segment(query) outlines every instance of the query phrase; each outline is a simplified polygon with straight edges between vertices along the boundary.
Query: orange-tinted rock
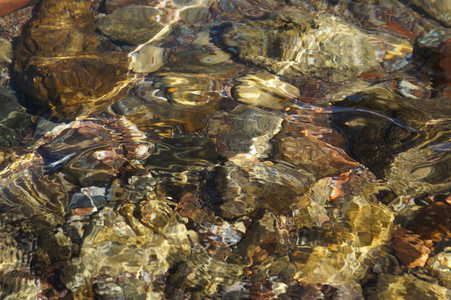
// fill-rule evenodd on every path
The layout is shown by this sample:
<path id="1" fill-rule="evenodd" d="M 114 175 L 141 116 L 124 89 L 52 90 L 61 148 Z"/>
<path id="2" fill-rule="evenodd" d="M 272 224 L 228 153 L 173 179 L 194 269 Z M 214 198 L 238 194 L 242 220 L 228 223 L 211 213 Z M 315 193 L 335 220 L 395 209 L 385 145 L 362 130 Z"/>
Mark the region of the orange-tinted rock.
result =
<path id="1" fill-rule="evenodd" d="M 340 148 L 344 141 L 343 137 L 335 130 L 330 128 L 325 112 L 328 112 L 325 109 L 312 106 L 313 109 L 317 109 L 320 114 L 306 114 L 300 109 L 293 108 L 288 111 L 289 115 L 282 131 L 275 139 L 276 143 L 276 158 L 286 161 L 304 169 L 316 175 L 320 178 L 337 175 L 351 169 L 359 167 L 360 164 L 348 156 L 344 149 Z"/>
<path id="2" fill-rule="evenodd" d="M 202 200 L 198 198 L 195 194 L 191 193 L 186 193 L 186 194 L 182 196 L 179 202 L 180 208 L 180 213 L 183 217 L 187 217 L 195 222 L 200 223 L 204 220 L 207 214 L 203 209 L 202 211 Z"/>
<path id="3" fill-rule="evenodd" d="M 7 15 L 23 7 L 29 3 L 31 1 L 29 0 L 0 0 L 0 17 L 3 16 Z"/>
<path id="4" fill-rule="evenodd" d="M 431 252 L 424 244 L 424 242 L 420 239 L 418 235 L 408 230 L 401 227 L 399 227 L 395 230 L 392 241 L 392 246 L 395 251 L 395 256 L 399 259 L 401 263 L 410 268 L 419 267 L 423 267 L 428 259 Z"/>
<path id="5" fill-rule="evenodd" d="M 280 138 L 278 145 L 278 157 L 295 165 L 310 171 L 316 174 L 320 177 L 333 176 L 349 170 L 353 168 L 359 167 L 359 164 L 347 155 L 344 150 L 317 139 L 317 138 L 308 136 L 300 138 L 296 138 L 285 136 Z"/>
<path id="6" fill-rule="evenodd" d="M 61 170 L 68 180 L 87 187 L 111 181 L 120 173 L 119 169 L 129 167 L 125 164 L 130 161 L 130 166 L 139 166 L 150 154 L 152 147 L 143 134 L 126 119 L 117 119 L 100 118 L 88 120 L 77 121 L 57 126 L 38 141 L 42 146 L 37 150 L 45 156 L 44 161 L 46 171 L 50 173 Z"/>
<path id="7" fill-rule="evenodd" d="M 422 210 L 417 216 L 414 220 L 412 225 L 410 229 L 419 235 L 421 239 L 425 242 L 426 246 L 431 247 L 433 242 L 437 242 L 442 240 L 444 236 L 451 237 L 451 205 L 441 202 L 435 202 Z"/>

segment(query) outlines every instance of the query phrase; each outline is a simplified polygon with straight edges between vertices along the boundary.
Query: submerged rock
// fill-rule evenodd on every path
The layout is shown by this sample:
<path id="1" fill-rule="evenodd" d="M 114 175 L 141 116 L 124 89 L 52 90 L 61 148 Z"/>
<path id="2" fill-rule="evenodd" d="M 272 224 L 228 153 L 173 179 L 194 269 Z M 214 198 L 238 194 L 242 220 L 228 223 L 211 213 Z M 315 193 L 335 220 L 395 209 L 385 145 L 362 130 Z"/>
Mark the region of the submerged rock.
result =
<path id="1" fill-rule="evenodd" d="M 13 58 L 13 54 L 12 47 L 11 43 L 7 40 L 3 38 L 0 38 L 0 64 L 10 63 L 11 62 Z"/>
<path id="2" fill-rule="evenodd" d="M 31 150 L 16 148 L 11 148 L 7 150 L 3 148 L 0 152 L 1 165 L 0 170 L 0 250 L 0 298 L 9 299 L 19 298 L 33 299 L 46 288 L 54 291 L 52 279 L 48 280 L 50 276 L 47 272 L 56 263 L 69 259 L 73 253 L 70 240 L 62 229 L 64 222 L 64 213 L 70 193 L 75 190 L 75 186 L 67 182 L 61 174 L 46 175 L 43 168 L 43 160 L 41 156 Z M 34 270 L 40 270 L 43 272 L 38 274 Z"/>
<path id="3" fill-rule="evenodd" d="M 203 74 L 175 73 L 162 73 L 155 77 L 153 83 L 145 82 L 136 87 L 136 92 L 142 99 L 140 107 L 143 111 L 147 110 L 149 114 L 154 114 L 161 120 L 160 125 L 170 126 L 182 125 L 184 130 L 192 132 L 205 127 L 205 119 L 206 115 L 219 109 L 218 101 L 221 97 L 220 90 L 222 84 L 220 78 Z M 135 119 L 130 115 L 132 122 L 142 123 L 140 119 Z"/>
<path id="4" fill-rule="evenodd" d="M 149 6 L 131 6 L 114 10 L 111 14 L 105 16 L 99 19 L 96 24 L 102 33 L 115 41 L 125 42 L 129 44 L 138 45 L 147 42 L 153 38 L 163 30 L 165 29 L 165 25 L 158 21 L 162 11 Z M 165 30 L 166 36 L 171 31 Z"/>
<path id="5" fill-rule="evenodd" d="M 332 283 L 340 283 L 348 281 L 359 281 L 365 276 L 367 269 L 374 266 L 376 260 L 386 256 L 389 250 L 388 246 L 392 236 L 394 215 L 385 205 L 372 203 L 364 198 L 356 195 L 351 201 L 344 203 L 342 207 L 338 209 L 329 208 L 328 212 L 336 215 L 319 229 L 317 234 L 313 231 L 305 244 L 298 246 L 297 251 L 292 253 L 292 260 L 296 267 L 297 271 L 294 277 L 298 281 Z"/>
<path id="6" fill-rule="evenodd" d="M 249 153 L 259 158 L 263 158 L 268 157 L 271 153 L 273 147 L 269 141 L 281 130 L 283 121 L 282 114 L 278 112 L 266 111 L 259 108 L 244 106 L 238 106 L 230 112 L 224 111 L 219 111 L 211 115 L 207 120 L 207 134 L 214 142 L 219 153 L 226 156 L 241 153 Z"/>
<path id="7" fill-rule="evenodd" d="M 217 102 L 220 97 L 219 91 L 216 91 L 216 82 L 210 77 L 200 74 L 178 73 L 170 73 L 157 78 L 154 83 L 154 87 L 161 90 L 172 104 L 176 105 L 195 106 L 201 106 L 213 102 Z"/>
<path id="8" fill-rule="evenodd" d="M 149 1 L 147 0 L 105 0 L 105 7 L 106 13 L 110 13 L 114 10 L 122 7 L 130 5 L 144 4 Z"/>
<path id="9" fill-rule="evenodd" d="M 293 137 L 287 134 L 277 136 L 277 141 L 276 158 L 282 159 L 286 161 L 311 172 L 319 177 L 322 177 L 336 175 L 347 170 L 358 167 L 359 163 L 349 158 L 343 150 L 313 137 Z"/>
<path id="10" fill-rule="evenodd" d="M 182 259 L 186 259 L 190 251 L 190 244 L 198 241 L 195 233 L 186 229 L 185 225 L 179 222 L 169 206 L 165 204 L 158 209 L 155 213 L 167 216 L 168 223 L 162 226 L 154 224 L 152 228 L 138 221 L 133 215 L 145 209 L 153 201 L 145 201 L 136 207 L 128 202 L 121 206 L 117 212 L 110 204 L 102 210 L 94 219 L 92 223 L 92 230 L 84 237 L 79 257 L 72 259 L 71 263 L 63 270 L 62 281 L 72 292 L 81 291 L 85 289 L 94 290 L 98 296 L 110 297 L 136 298 L 141 297 L 154 299 L 162 297 L 162 290 L 165 284 L 165 278 L 169 269 Z M 98 283 L 94 289 L 90 282 L 97 277 Z"/>
<path id="11" fill-rule="evenodd" d="M 386 180 L 389 187 L 399 195 L 409 195 L 413 197 L 422 197 L 428 194 L 448 193 L 451 189 L 451 185 L 449 169 L 451 162 L 451 154 L 448 141 L 442 143 L 433 143 L 428 146 L 424 145 L 410 149 L 396 156 L 390 168 L 387 172 Z"/>
<path id="12" fill-rule="evenodd" d="M 37 14 L 21 37 L 15 50 L 16 57 L 15 66 L 18 86 L 38 104 L 51 108 L 56 116 L 69 116 L 78 115 L 82 111 L 91 114 L 95 111 L 94 107 L 116 95 L 122 87 L 115 86 L 120 81 L 126 79 L 127 67 L 127 59 L 124 55 L 117 53 L 100 53 L 97 49 L 97 41 L 95 31 L 94 18 L 86 6 L 85 1 L 69 1 L 46 0 L 41 3 Z"/>
<path id="13" fill-rule="evenodd" d="M 236 79 L 240 84 L 236 85 L 233 90 L 233 95 L 237 101 L 253 106 L 264 107 L 278 110 L 283 108 L 282 101 L 290 99 L 295 99 L 299 97 L 300 93 L 299 89 L 292 85 L 281 80 L 276 76 L 269 74 L 255 74 L 253 75 L 249 74 L 247 75 Z"/>
<path id="14" fill-rule="evenodd" d="M 451 287 L 451 252 L 442 252 L 430 258 L 427 262 L 427 267 L 430 271 L 430 274 L 440 279 L 444 286 L 450 289 Z"/>
<path id="15" fill-rule="evenodd" d="M 158 47 L 146 45 L 137 51 L 130 54 L 129 53 L 130 61 L 129 69 L 136 73 L 148 73 L 155 72 L 163 66 L 165 62 L 164 53 L 165 55 L 165 49 Z"/>
<path id="16" fill-rule="evenodd" d="M 450 72 L 451 66 L 451 39 L 448 39 L 440 44 L 437 50 L 437 51 L 442 57 L 439 63 L 440 66 L 443 71 L 443 76 L 447 79 L 448 83 L 446 92 L 445 92 L 448 98 L 450 98 L 451 96 L 451 70 Z"/>
<path id="17" fill-rule="evenodd" d="M 96 23 L 105 35 L 126 43 L 141 43 L 174 31 L 164 39 L 142 45 L 129 55 L 134 78 L 127 81 L 125 55 L 102 53 L 96 45 L 129 51 L 131 46 L 96 38 L 94 19 L 87 8 L 88 1 L 66 0 L 42 0 L 36 16 L 15 49 L 18 87 L 37 102 L 53 109 L 53 116 L 78 119 L 67 123 L 55 123 L 39 118 L 24 147 L 0 148 L 0 297 L 24 298 L 123 299 L 360 299 L 366 297 L 395 299 L 404 297 L 449 298 L 449 291 L 430 282 L 450 284 L 448 246 L 451 233 L 450 158 L 448 98 L 434 98 L 436 90 L 425 72 L 413 72 L 411 38 L 423 29 L 411 27 L 416 22 L 406 6 L 396 9 L 397 0 L 351 1 L 213 0 L 95 0 L 93 7 L 109 10 L 128 4 L 148 4 L 117 9 Z M 0 146 L 3 120 L 12 119 L 10 145 L 18 145 L 31 119 L 8 93 L 4 109 L 0 113 Z M 356 21 L 348 10 L 361 13 L 364 31 L 322 10 L 338 12 L 346 7 L 342 17 Z M 318 14 L 291 8 L 279 11 L 288 2 L 318 8 Z M 413 277 L 388 275 L 401 273 L 401 265 L 391 253 L 425 281 Z M 136 83 L 126 96 L 119 93 L 128 83 Z M 407 17 L 395 25 L 390 20 L 405 13 Z M 367 33 L 378 25 L 385 28 L 376 35 Z M 433 38 L 423 46 L 435 48 L 439 45 Z M 391 14 L 381 17 L 379 4 Z M 378 169 L 379 178 L 363 166 Z M 441 59 L 446 73 L 446 52 Z M 366 8 L 375 9 L 369 17 Z M 105 110 L 116 116 L 98 113 Z M 421 269 L 432 252 L 425 269 Z"/>
<path id="18" fill-rule="evenodd" d="M 401 263 L 410 268 L 419 267 L 423 267 L 428 259 L 431 252 L 424 244 L 424 242 L 419 238 L 420 236 L 412 232 L 401 227 L 400 227 L 395 230 L 392 242 L 392 246 L 395 251 L 395 256 L 399 259 Z"/>
<path id="19" fill-rule="evenodd" d="M 436 100 L 427 101 L 422 99 L 418 101 L 399 96 L 391 87 L 384 84 L 378 84 L 363 90 L 340 101 L 335 102 L 332 108 L 331 123 L 338 128 L 345 142 L 345 149 L 350 156 L 362 163 L 378 176 L 383 177 L 386 171 L 397 154 L 417 145 L 425 138 L 424 132 L 419 130 L 430 117 L 429 115 L 435 115 L 439 112 L 432 105 Z"/>
<path id="20" fill-rule="evenodd" d="M 314 179 L 312 175 L 302 170 L 297 170 L 283 164 L 274 164 L 270 162 L 262 162 L 250 155 L 239 154 L 231 158 L 220 170 L 217 180 L 223 203 L 220 208 L 220 215 L 225 218 L 230 219 L 245 215 L 254 216 L 259 209 L 265 209 L 271 211 L 275 214 L 289 214 L 296 209 L 302 195 L 308 190 Z"/>
<path id="21" fill-rule="evenodd" d="M 153 144 L 147 140 L 145 135 L 126 119 L 117 119 L 100 118 L 88 120 L 70 122 L 72 123 L 57 126 L 47 133 L 37 143 L 42 145 L 37 150 L 45 156 L 45 167 L 48 172 L 62 171 L 82 186 L 96 186 L 107 185 L 125 166 L 135 168 L 140 166 L 153 150 Z"/>
<path id="22" fill-rule="evenodd" d="M 17 236 L 20 235 L 20 228 L 5 224 L 0 223 L 0 298 L 9 300 L 21 298 L 24 299 L 36 299 L 40 291 L 40 281 L 30 270 L 29 264 L 32 259 L 32 253 L 35 249 L 35 244 L 33 240 L 28 237 L 16 240 Z"/>
<path id="23" fill-rule="evenodd" d="M 205 253 L 201 252 L 190 256 L 187 260 L 179 265 L 174 275 L 170 276 L 170 283 L 178 287 L 182 290 L 190 291 L 196 296 L 194 297 L 200 299 L 207 295 L 213 295 L 222 286 L 226 286 L 231 285 L 244 275 L 244 265 L 239 265 L 225 262 L 209 256 Z"/>
<path id="24" fill-rule="evenodd" d="M 412 3 L 428 13 L 431 17 L 441 22 L 447 26 L 451 26 L 451 3 L 446 0 L 414 0 Z"/>
<path id="25" fill-rule="evenodd" d="M 214 145 L 209 139 L 204 136 L 198 135 L 184 135 L 171 138 L 165 138 L 155 143 L 155 150 L 153 154 L 146 159 L 146 168 L 172 172 L 183 172 L 189 170 L 203 169 L 216 161 L 218 156 L 215 150 Z"/>
<path id="26" fill-rule="evenodd" d="M 18 104 L 17 100 L 12 91 L 4 87 L 0 87 L 0 147 L 15 146 L 21 144 L 23 138 L 31 123 L 31 117 L 26 113 L 25 108 Z"/>
<path id="27" fill-rule="evenodd" d="M 56 214 L 61 214 L 66 206 L 68 193 L 73 187 L 58 175 L 44 175 L 43 158 L 32 150 L 11 148 L 9 149 L 2 149 L 0 158 L 2 167 L 0 173 L 1 188 L 0 199 L 0 204 L 2 208 L 1 214 L 8 212 L 17 219 L 26 218 L 30 218 L 34 215 L 43 215 L 47 212 L 50 211 Z M 13 200 L 10 195 L 15 195 Z"/>
<path id="28" fill-rule="evenodd" d="M 413 54 L 413 45 L 412 41 L 408 39 L 404 39 L 387 34 L 383 33 L 379 33 L 376 37 L 376 35 L 371 36 L 370 42 L 378 56 L 380 62 L 381 62 L 384 69 L 390 72 L 394 71 L 399 70 L 408 66 L 412 58 Z"/>
<path id="29" fill-rule="evenodd" d="M 441 202 L 436 202 L 421 210 L 414 220 L 410 229 L 419 235 L 421 239 L 425 242 L 426 246 L 431 247 L 433 246 L 433 242 L 438 242 L 443 239 L 451 236 L 451 205 Z"/>
<path id="30" fill-rule="evenodd" d="M 369 42 L 369 37 L 352 25 L 346 23 L 337 17 L 325 14 L 320 15 L 316 18 L 299 10 L 285 10 L 271 13 L 269 18 L 258 21 L 251 21 L 246 24 L 242 23 L 231 25 L 225 24 L 215 30 L 218 45 L 222 46 L 234 54 L 239 59 L 246 63 L 264 68 L 277 75 L 288 77 L 303 76 L 310 77 L 314 76 L 326 81 L 341 82 L 378 68 L 379 64 L 376 59 L 374 51 Z"/>
<path id="31" fill-rule="evenodd" d="M 341 146 L 345 144 L 344 139 L 335 129 L 331 128 L 329 117 L 328 115 L 333 112 L 327 108 L 323 108 L 305 104 L 298 102 L 289 104 L 291 107 L 286 109 L 285 121 L 281 131 L 273 140 L 276 146 L 275 158 L 283 160 L 295 165 L 316 175 L 320 178 L 328 176 L 337 175 L 347 170 L 359 167 L 359 163 L 350 158 Z"/>
<path id="32" fill-rule="evenodd" d="M 451 296 L 451 291 L 448 289 L 439 285 L 422 280 L 409 274 L 405 274 L 404 276 L 399 276 L 388 274 L 379 275 L 377 286 L 375 290 L 366 290 L 369 295 L 368 299 L 372 300 L 381 299 L 393 300 L 411 298 L 413 294 L 415 299 L 449 299 Z"/>
<path id="33" fill-rule="evenodd" d="M 277 9 L 281 9 L 286 3 L 282 0 L 262 0 L 256 3 L 251 0 L 230 0 L 228 1 L 220 1 L 212 7 L 213 11 L 216 15 L 216 19 L 223 20 L 230 20 L 235 21 L 240 20 L 257 19 L 263 17 L 267 13 L 273 11 Z"/>

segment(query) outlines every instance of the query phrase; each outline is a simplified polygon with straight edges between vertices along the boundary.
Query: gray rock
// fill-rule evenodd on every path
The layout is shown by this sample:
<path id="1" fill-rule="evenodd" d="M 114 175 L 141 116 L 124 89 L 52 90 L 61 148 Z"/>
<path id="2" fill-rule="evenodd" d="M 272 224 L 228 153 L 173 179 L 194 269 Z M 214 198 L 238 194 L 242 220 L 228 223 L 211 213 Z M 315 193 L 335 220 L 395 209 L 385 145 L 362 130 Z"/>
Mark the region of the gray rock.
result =
<path id="1" fill-rule="evenodd" d="M 270 14 L 269 18 L 259 21 L 235 24 L 231 26 L 224 25 L 216 30 L 219 34 L 216 42 L 235 54 L 236 58 L 252 65 L 262 67 L 275 74 L 287 77 L 305 76 L 310 77 L 314 76 L 330 82 L 341 82 L 362 74 L 376 69 L 379 65 L 376 59 L 375 52 L 370 44 L 368 36 L 352 25 L 345 22 L 338 17 L 327 14 L 322 14 L 315 18 L 305 12 L 294 10 L 285 10 Z"/>
<path id="2" fill-rule="evenodd" d="M 7 89 L 9 88 L 0 87 L 0 146 L 3 147 L 19 145 L 28 128 L 31 123 L 30 116 L 25 112 L 25 108 L 18 104 L 17 100 L 12 90 Z"/>
<path id="3" fill-rule="evenodd" d="M 98 20 L 96 24 L 102 33 L 113 40 L 136 45 L 144 43 L 153 38 L 165 28 L 165 25 L 155 19 L 162 13 L 160 10 L 150 7 L 142 6 L 132 6 L 118 9 Z"/>

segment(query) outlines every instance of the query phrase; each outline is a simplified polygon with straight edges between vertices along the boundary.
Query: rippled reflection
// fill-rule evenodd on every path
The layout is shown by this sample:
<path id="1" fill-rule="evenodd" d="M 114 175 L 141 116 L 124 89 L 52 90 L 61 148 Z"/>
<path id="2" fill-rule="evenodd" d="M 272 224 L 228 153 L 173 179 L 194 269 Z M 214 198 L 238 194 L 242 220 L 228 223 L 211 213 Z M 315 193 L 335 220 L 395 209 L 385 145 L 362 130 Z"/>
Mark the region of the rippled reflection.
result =
<path id="1" fill-rule="evenodd" d="M 451 177 L 450 65 L 451 51 L 450 5 L 442 0 L 373 0 L 286 0 L 107 0 L 103 1 L 43 0 L 10 14 L 0 7 L 0 171 L 0 299 L 256 299 L 449 299 L 451 284 Z"/>

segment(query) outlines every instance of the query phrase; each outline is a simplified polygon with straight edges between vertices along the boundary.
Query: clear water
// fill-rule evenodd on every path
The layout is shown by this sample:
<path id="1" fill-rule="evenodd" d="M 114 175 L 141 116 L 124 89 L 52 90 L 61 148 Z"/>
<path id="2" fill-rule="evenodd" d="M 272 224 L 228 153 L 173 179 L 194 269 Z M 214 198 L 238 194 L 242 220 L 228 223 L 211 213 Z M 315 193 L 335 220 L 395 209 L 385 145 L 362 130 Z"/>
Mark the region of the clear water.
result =
<path id="1" fill-rule="evenodd" d="M 249 0 L 95 1 L 45 0 L 1 18 L 0 74 L 0 299 L 412 299 L 450 299 L 451 224 L 450 167 L 451 7 L 447 1 L 418 0 L 414 1 Z"/>

